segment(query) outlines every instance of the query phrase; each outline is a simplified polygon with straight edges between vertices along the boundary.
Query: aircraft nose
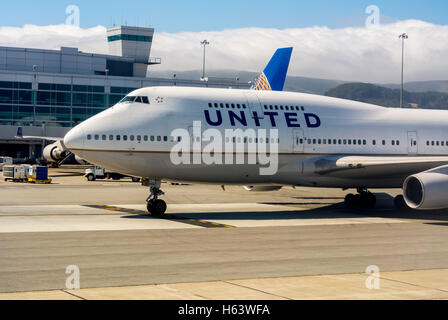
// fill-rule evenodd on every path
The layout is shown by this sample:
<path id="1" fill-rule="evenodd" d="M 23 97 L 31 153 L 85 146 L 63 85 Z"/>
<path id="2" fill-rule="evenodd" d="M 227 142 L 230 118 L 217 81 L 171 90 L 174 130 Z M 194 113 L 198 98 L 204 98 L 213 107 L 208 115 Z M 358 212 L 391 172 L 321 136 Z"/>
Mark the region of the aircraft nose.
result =
<path id="1" fill-rule="evenodd" d="M 69 131 L 64 138 L 64 144 L 66 148 L 70 150 L 75 149 L 82 149 L 84 146 L 84 133 L 83 129 L 79 126 L 77 126 Z"/>

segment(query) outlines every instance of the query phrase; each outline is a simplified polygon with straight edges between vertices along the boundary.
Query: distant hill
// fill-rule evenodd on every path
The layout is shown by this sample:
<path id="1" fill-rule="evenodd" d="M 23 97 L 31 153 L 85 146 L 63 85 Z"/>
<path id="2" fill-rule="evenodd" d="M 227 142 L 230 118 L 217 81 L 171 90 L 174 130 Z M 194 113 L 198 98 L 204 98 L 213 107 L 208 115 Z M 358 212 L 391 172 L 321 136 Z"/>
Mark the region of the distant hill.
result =
<path id="1" fill-rule="evenodd" d="M 285 91 L 308 93 L 323 95 L 331 89 L 335 88 L 343 84 L 349 83 L 349 81 L 337 80 L 332 80 L 306 77 L 288 76 L 285 85 Z M 412 82 L 405 83 L 406 90 L 410 92 L 439 92 L 448 93 L 448 80 L 446 81 L 434 81 Z M 239 78 L 240 83 L 246 83 L 255 79 L 260 74 L 255 72 L 240 71 L 234 70 L 208 70 L 206 74 L 210 77 L 217 78 L 234 79 Z M 175 72 L 178 79 L 199 79 L 202 75 L 202 71 L 198 70 L 184 71 L 178 72 L 163 70 L 161 71 L 152 69 L 149 73 L 149 77 L 162 78 L 171 78 Z M 400 89 L 400 84 L 377 84 L 378 86 L 393 89 Z"/>
<path id="2" fill-rule="evenodd" d="M 399 107 L 400 103 L 400 90 L 388 88 L 366 83 L 346 83 L 328 91 L 326 94 L 328 96 L 352 100 L 374 104 L 387 107 Z M 444 109 L 448 110 L 448 93 L 434 92 L 414 92 L 404 91 L 404 106 L 409 107 L 409 103 L 418 104 L 419 108 L 426 109 Z"/>
<path id="3" fill-rule="evenodd" d="M 286 91 L 308 93 L 324 95 L 329 90 L 341 84 L 346 83 L 343 81 L 301 77 L 288 76 L 286 81 L 284 90 Z M 259 74 L 255 72 L 238 71 L 230 70 L 208 70 L 207 75 L 211 78 L 217 78 L 234 79 L 239 78 L 240 83 L 247 83 L 254 80 Z M 155 70 L 149 72 L 149 77 L 172 78 L 175 72 L 178 79 L 199 79 L 202 75 L 202 71 L 197 70 L 177 72 L 169 71 L 159 71 Z"/>
<path id="4" fill-rule="evenodd" d="M 413 82 L 409 82 L 405 83 L 405 88 L 407 91 L 416 92 L 427 92 L 432 91 L 439 92 L 448 93 L 448 80 L 444 80 L 446 81 L 431 81 Z M 400 89 L 401 85 L 399 84 L 384 84 L 382 86 L 394 89 Z"/>

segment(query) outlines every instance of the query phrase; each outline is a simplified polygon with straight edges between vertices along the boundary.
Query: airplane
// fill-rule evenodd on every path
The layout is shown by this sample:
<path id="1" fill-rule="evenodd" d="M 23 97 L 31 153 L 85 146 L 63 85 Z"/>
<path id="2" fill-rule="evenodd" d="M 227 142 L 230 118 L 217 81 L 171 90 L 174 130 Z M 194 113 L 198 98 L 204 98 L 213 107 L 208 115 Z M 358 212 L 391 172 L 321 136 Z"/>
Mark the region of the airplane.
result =
<path id="1" fill-rule="evenodd" d="M 132 92 L 116 105 L 73 128 L 64 138 L 64 145 L 75 154 L 90 162 L 127 175 L 142 177 L 145 185 L 149 187 L 150 194 L 146 201 L 149 214 L 156 217 L 164 216 L 168 206 L 160 197 L 165 194 L 161 189 L 161 181 L 247 186 L 247 190 L 263 191 L 274 190 L 284 186 L 294 186 L 353 189 L 358 193 L 346 195 L 345 202 L 348 206 L 373 207 L 377 199 L 370 189 L 389 188 L 403 189 L 403 194 L 394 198 L 397 208 L 410 208 L 419 210 L 448 208 L 448 132 L 445 127 L 448 122 L 448 111 L 389 108 L 359 102 L 316 95 L 283 91 L 292 48 L 278 50 L 251 90 L 178 87 L 157 87 L 143 88 Z"/>

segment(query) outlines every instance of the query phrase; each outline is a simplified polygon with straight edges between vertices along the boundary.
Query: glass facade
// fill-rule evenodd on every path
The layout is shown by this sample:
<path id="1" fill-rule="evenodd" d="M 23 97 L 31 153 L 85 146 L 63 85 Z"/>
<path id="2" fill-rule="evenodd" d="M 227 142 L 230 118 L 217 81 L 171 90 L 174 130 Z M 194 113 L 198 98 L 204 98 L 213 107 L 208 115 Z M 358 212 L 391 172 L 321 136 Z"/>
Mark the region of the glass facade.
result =
<path id="1" fill-rule="evenodd" d="M 111 94 L 105 94 L 105 86 L 94 86 L 39 83 L 37 90 L 32 90 L 32 84 L 24 82 L 14 82 L 0 81 L 0 125 L 40 126 L 44 124 L 48 126 L 67 127 L 72 127 L 80 123 L 94 115 L 116 104 L 127 94 L 137 88 L 115 87 L 111 87 Z"/>

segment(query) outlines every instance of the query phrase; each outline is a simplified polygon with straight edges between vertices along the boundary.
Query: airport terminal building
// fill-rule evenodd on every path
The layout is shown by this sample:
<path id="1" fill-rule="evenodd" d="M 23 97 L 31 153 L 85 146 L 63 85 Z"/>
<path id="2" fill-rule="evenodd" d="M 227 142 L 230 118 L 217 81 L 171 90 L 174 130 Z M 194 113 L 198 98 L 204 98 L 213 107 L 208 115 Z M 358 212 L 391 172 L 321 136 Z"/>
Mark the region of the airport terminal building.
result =
<path id="1" fill-rule="evenodd" d="M 20 141 L 14 138 L 18 127 L 23 127 L 23 135 L 62 137 L 74 126 L 117 103 L 128 93 L 138 88 L 152 86 L 162 86 L 166 85 L 228 87 L 232 85 L 225 81 L 203 82 L 199 80 L 161 79 L 147 77 L 149 66 L 161 63 L 161 59 L 150 57 L 154 29 L 121 26 L 108 29 L 107 36 L 109 55 L 82 52 L 75 48 L 63 47 L 59 50 L 50 50 L 4 47 L 0 47 L 0 156 L 12 156 L 16 161 L 40 158 L 43 141 Z"/>

